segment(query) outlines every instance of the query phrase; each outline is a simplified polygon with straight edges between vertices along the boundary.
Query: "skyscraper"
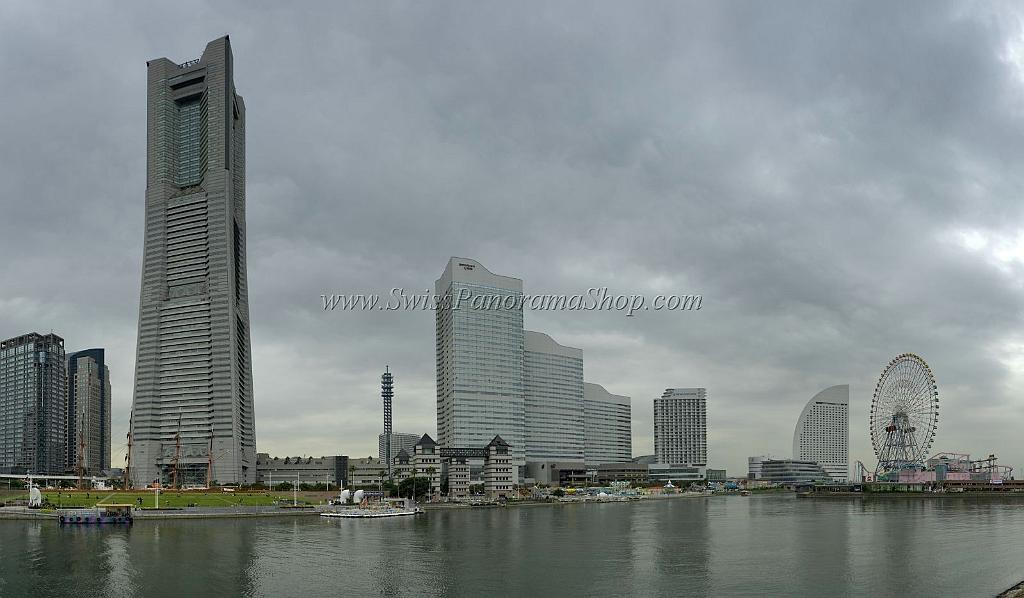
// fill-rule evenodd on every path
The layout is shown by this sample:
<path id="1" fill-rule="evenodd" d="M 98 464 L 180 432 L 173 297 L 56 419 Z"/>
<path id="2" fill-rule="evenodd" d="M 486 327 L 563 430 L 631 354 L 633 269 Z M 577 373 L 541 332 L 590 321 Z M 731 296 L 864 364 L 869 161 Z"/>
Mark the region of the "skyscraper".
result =
<path id="1" fill-rule="evenodd" d="M 799 461 L 814 461 L 821 465 L 831 478 L 838 481 L 846 481 L 849 476 L 848 446 L 849 442 L 849 385 L 837 385 L 822 390 L 810 399 L 804 407 L 795 428 L 793 440 L 793 459 Z"/>
<path id="2" fill-rule="evenodd" d="M 421 438 L 423 434 L 417 434 L 397 432 L 392 432 L 390 436 L 390 454 L 393 462 L 396 456 L 404 450 L 411 455 L 414 453 L 414 448 L 416 444 Z M 382 461 L 388 452 L 388 448 L 385 434 L 378 434 L 378 452 Z"/>
<path id="3" fill-rule="evenodd" d="M 531 463 L 576 462 L 583 466 L 584 455 L 583 353 L 580 349 L 561 345 L 543 332 L 524 331 L 524 406 L 526 439 L 525 456 L 528 470 L 532 469 Z M 537 477 L 532 471 L 528 475 Z"/>
<path id="4" fill-rule="evenodd" d="M 233 53 L 227 36 L 209 42 L 200 58 L 177 64 L 163 57 L 148 62 L 148 100 L 146 220 L 132 423 L 132 480 L 137 486 L 157 480 L 204 481 L 209 460 L 212 460 L 212 479 L 221 483 L 254 483 L 256 461 L 249 314 L 246 275 L 245 165 L 245 106 L 233 83 Z"/>
<path id="5" fill-rule="evenodd" d="M 631 414 L 631 397 L 609 393 L 602 385 L 584 382 L 584 449 L 586 466 L 590 468 L 605 463 L 619 463 L 632 460 Z"/>
<path id="6" fill-rule="evenodd" d="M 110 468 L 111 438 L 111 392 L 109 371 L 105 363 L 105 353 L 103 348 L 93 348 L 69 354 L 67 358 L 68 392 L 67 412 L 68 416 L 67 471 L 77 471 L 80 465 L 85 474 L 94 475 Z"/>
<path id="7" fill-rule="evenodd" d="M 54 334 L 29 333 L 0 342 L 0 473 L 64 474 L 67 452 L 67 381 L 64 342 L 62 338 Z"/>
<path id="8" fill-rule="evenodd" d="M 668 388 L 661 398 L 654 399 L 654 433 L 656 462 L 666 464 L 685 464 L 703 466 L 707 464 L 707 449 L 706 388 Z"/>
<path id="9" fill-rule="evenodd" d="M 513 467 L 518 479 L 525 464 L 524 363 L 524 341 L 521 280 L 493 274 L 475 260 L 452 257 L 434 286 L 439 303 L 436 313 L 437 412 L 438 442 L 443 447 L 484 447 L 498 434 L 511 446 Z"/>

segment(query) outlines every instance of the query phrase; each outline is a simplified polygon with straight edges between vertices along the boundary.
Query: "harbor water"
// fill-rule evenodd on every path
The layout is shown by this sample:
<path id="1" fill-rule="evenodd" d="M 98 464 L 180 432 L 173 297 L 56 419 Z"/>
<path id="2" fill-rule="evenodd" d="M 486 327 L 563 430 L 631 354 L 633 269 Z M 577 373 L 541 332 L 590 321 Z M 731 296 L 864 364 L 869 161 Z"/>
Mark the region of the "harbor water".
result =
<path id="1" fill-rule="evenodd" d="M 981 498 L 798 499 L 789 494 L 670 499 L 620 503 L 433 510 L 422 516 L 376 519 L 283 518 L 137 521 L 133 527 L 59 527 L 56 522 L 0 520 L 0 596 L 556 596 L 992 596 L 1024 579 L 1024 500 Z"/>

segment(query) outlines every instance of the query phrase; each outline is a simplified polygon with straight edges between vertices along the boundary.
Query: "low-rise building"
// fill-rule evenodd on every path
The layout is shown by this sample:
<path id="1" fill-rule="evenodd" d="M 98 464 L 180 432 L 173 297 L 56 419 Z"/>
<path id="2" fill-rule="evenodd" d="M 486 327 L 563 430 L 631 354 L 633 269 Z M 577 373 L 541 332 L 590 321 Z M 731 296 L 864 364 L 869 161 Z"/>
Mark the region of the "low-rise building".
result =
<path id="1" fill-rule="evenodd" d="M 386 466 L 380 459 L 373 457 L 366 457 L 364 458 L 355 458 L 349 459 L 348 470 L 350 484 L 349 488 L 355 488 L 368 487 L 377 488 L 387 476 Z"/>
<path id="2" fill-rule="evenodd" d="M 484 482 L 485 492 L 489 498 L 494 499 L 512 496 L 515 479 L 513 475 L 513 464 L 510 446 L 498 435 L 487 446 L 487 458 L 484 465 Z"/>
<path id="3" fill-rule="evenodd" d="M 762 477 L 762 463 L 771 457 L 763 456 L 754 456 L 748 457 L 748 469 L 747 480 L 760 480 Z"/>
<path id="4" fill-rule="evenodd" d="M 330 487 L 337 488 L 347 485 L 349 460 L 347 456 L 297 457 L 271 457 L 266 453 L 257 453 L 256 476 L 257 483 L 268 485 L 274 485 L 286 482 L 293 484 L 326 484 Z"/>
<path id="5" fill-rule="evenodd" d="M 577 461 L 559 462 L 555 461 L 539 462 L 532 462 L 528 461 L 526 467 L 527 483 L 532 482 L 539 485 L 559 485 L 574 484 L 579 480 L 586 481 L 587 475 L 587 467 L 583 461 Z"/>
<path id="6" fill-rule="evenodd" d="M 671 482 L 676 486 L 683 485 L 695 482 L 702 482 L 707 479 L 705 466 L 682 463 L 655 463 L 648 466 L 648 477 L 650 482 L 664 483 Z"/>
<path id="7" fill-rule="evenodd" d="M 830 477 L 818 462 L 789 459 L 768 459 L 761 462 L 761 479 L 769 483 L 788 484 L 794 484 L 831 481 Z"/>
<path id="8" fill-rule="evenodd" d="M 599 464 L 594 471 L 594 481 L 598 484 L 610 484 L 619 482 L 638 483 L 647 483 L 649 474 L 649 465 L 630 461 L 625 462 Z"/>
<path id="9" fill-rule="evenodd" d="M 452 498 L 464 498 L 470 495 L 471 475 L 471 467 L 469 463 L 469 458 L 458 456 L 447 459 L 446 464 L 445 472 L 448 490 L 448 496 Z"/>
<path id="10" fill-rule="evenodd" d="M 709 468 L 706 470 L 707 480 L 709 482 L 725 482 L 727 479 L 727 470 L 723 469 L 713 469 Z"/>
<path id="11" fill-rule="evenodd" d="M 437 444 L 428 434 L 424 434 L 414 448 L 415 452 L 412 458 L 412 463 L 415 476 L 426 478 L 430 481 L 430 489 L 429 494 L 431 498 L 439 497 L 442 472 L 442 466 Z"/>

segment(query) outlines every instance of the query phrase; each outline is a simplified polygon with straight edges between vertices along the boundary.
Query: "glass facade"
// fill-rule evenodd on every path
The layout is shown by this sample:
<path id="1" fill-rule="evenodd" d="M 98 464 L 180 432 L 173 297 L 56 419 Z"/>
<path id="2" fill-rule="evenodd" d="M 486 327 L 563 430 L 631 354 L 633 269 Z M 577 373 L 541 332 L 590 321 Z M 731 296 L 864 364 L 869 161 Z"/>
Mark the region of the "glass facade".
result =
<path id="1" fill-rule="evenodd" d="M 584 383 L 584 415 L 585 461 L 588 468 L 607 463 L 618 463 L 629 461 L 632 456 L 631 417 L 631 402 L 629 397 L 611 394 L 599 384 Z"/>
<path id="2" fill-rule="evenodd" d="M 0 473 L 17 473 L 61 474 L 65 472 L 67 444 L 67 381 L 63 338 L 52 334 L 44 335 L 33 333 L 3 341 L 0 345 Z"/>
<path id="3" fill-rule="evenodd" d="M 176 162 L 175 181 L 181 187 L 196 185 L 202 180 L 206 165 L 206 122 L 205 97 L 196 97 L 176 103 L 177 112 L 174 133 Z"/>
<path id="4" fill-rule="evenodd" d="M 521 281 L 493 275 L 472 259 L 456 266 L 454 258 L 435 289 L 442 302 L 437 311 L 436 355 L 437 359 L 438 437 L 440 446 L 473 448 L 486 446 L 497 434 L 511 446 L 514 463 L 518 466 L 525 464 L 524 361 L 524 341 Z"/>
<path id="5" fill-rule="evenodd" d="M 524 355 L 525 373 L 526 461 L 584 461 L 584 449 L 583 358 L 581 350 L 559 345 L 547 335 L 526 330 Z"/>

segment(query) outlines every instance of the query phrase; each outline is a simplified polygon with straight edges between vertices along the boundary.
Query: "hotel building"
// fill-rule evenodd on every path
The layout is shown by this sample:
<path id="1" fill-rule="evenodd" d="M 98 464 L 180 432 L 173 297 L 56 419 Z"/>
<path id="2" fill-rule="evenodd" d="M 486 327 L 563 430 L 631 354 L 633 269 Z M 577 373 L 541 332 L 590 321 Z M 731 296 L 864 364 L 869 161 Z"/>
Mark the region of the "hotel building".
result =
<path id="1" fill-rule="evenodd" d="M 697 466 L 707 466 L 707 437 L 706 388 L 668 388 L 661 398 L 654 399 L 654 433 L 656 461 L 660 464 L 685 464 Z"/>
<path id="2" fill-rule="evenodd" d="M 632 457 L 631 416 L 631 397 L 609 393 L 602 385 L 585 382 L 583 386 L 584 424 L 584 458 L 587 469 L 606 463 L 619 463 L 629 461 Z"/>
<path id="3" fill-rule="evenodd" d="M 452 257 L 434 286 L 439 303 L 436 313 L 436 351 L 438 444 L 443 447 L 484 447 L 498 434 L 512 446 L 511 460 L 518 481 L 525 462 L 524 340 L 521 280 L 491 273 L 475 260 Z"/>
<path id="4" fill-rule="evenodd" d="M 540 482 L 551 483 L 546 474 L 554 464 L 574 463 L 583 469 L 585 446 L 583 360 L 582 350 L 561 345 L 546 334 L 525 330 L 524 345 L 524 382 L 525 396 L 524 405 L 526 440 L 525 457 L 528 476 Z"/>
<path id="5" fill-rule="evenodd" d="M 837 481 L 846 481 L 849 476 L 849 385 L 837 385 L 822 390 L 810 399 L 804 407 L 796 425 L 793 438 L 793 459 L 797 461 L 813 461 L 821 465 L 831 478 Z"/>

